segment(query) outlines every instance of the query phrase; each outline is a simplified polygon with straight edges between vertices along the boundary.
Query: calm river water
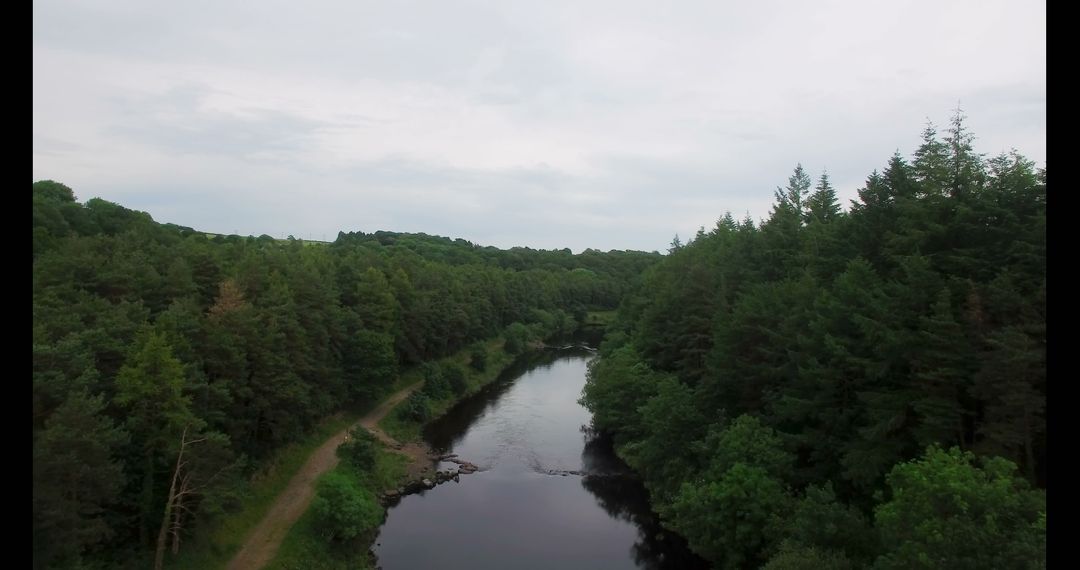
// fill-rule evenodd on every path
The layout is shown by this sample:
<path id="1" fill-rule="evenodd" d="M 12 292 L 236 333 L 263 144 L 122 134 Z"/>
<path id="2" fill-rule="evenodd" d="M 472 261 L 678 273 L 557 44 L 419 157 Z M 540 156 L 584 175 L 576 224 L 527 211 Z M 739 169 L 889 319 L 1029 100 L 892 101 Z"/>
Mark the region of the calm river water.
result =
<path id="1" fill-rule="evenodd" d="M 583 346 L 558 350 L 549 349 L 527 356 L 478 394 L 460 404 L 425 430 L 425 438 L 433 448 L 479 465 L 480 471 L 419 494 L 406 496 L 391 509 L 374 548 L 380 567 L 386 570 L 461 569 L 688 569 L 708 567 L 688 550 L 680 538 L 663 530 L 650 510 L 644 488 L 612 452 L 610 442 L 587 434 L 590 414 L 577 403 L 585 382 L 586 366 L 594 354 Z M 586 475 L 560 473 L 578 470 Z M 440 468 L 457 467 L 445 462 Z"/>

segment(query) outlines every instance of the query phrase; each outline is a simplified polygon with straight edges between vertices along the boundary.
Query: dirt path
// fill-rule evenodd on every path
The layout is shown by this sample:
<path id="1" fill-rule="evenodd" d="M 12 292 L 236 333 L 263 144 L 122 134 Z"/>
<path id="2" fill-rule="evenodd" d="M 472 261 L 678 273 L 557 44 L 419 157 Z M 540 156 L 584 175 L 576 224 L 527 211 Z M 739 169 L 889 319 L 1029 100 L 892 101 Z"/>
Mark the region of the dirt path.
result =
<path id="1" fill-rule="evenodd" d="M 227 566 L 228 570 L 257 570 L 272 560 L 287 533 L 309 506 L 314 496 L 314 484 L 317 478 L 337 465 L 336 449 L 344 441 L 348 430 L 343 430 L 330 438 L 314 452 L 249 535 L 244 544 Z M 421 444 L 401 445 L 376 426 L 394 407 L 422 385 L 422 380 L 392 395 L 374 410 L 362 417 L 357 423 L 373 433 L 379 440 L 414 459 L 409 469 L 411 473 L 425 469 L 423 458 L 428 458 L 428 449 Z"/>

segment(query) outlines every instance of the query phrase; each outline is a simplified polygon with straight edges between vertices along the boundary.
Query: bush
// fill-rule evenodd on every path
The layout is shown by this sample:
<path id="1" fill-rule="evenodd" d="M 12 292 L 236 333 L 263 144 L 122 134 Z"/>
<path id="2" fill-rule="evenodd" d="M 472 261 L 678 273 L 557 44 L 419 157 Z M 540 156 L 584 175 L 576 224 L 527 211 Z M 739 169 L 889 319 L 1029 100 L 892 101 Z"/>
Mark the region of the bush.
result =
<path id="1" fill-rule="evenodd" d="M 428 397 L 421 391 L 417 391 L 410 395 L 410 397 L 402 404 L 400 412 L 405 419 L 421 423 L 427 421 L 431 416 L 429 401 Z"/>
<path id="2" fill-rule="evenodd" d="M 516 322 L 507 327 L 505 334 L 506 342 L 505 340 L 504 350 L 511 355 L 517 355 L 524 351 L 531 336 L 529 328 L 520 322 Z"/>
<path id="3" fill-rule="evenodd" d="M 430 363 L 423 364 L 423 371 L 425 382 L 421 391 L 432 400 L 439 400 L 448 396 L 451 392 L 451 387 L 448 381 L 443 375 L 441 367 L 434 363 Z"/>
<path id="4" fill-rule="evenodd" d="M 332 470 L 320 481 L 316 496 L 312 503 L 315 525 L 330 540 L 341 539 L 346 540 L 355 538 L 363 532 L 377 528 L 382 522 L 382 509 L 371 493 L 359 485 L 347 475 Z"/>
<path id="5" fill-rule="evenodd" d="M 378 443 L 373 435 L 361 426 L 349 430 L 348 440 L 337 448 L 337 454 L 341 459 L 361 472 L 370 472 L 376 464 Z"/>
<path id="6" fill-rule="evenodd" d="M 459 365 L 448 363 L 442 366 L 442 376 L 447 382 L 450 388 L 455 395 L 461 396 L 467 391 L 468 387 L 464 372 Z"/>
<path id="7" fill-rule="evenodd" d="M 470 356 L 470 365 L 474 370 L 482 372 L 486 369 L 488 352 L 484 346 L 477 346 L 472 349 Z"/>

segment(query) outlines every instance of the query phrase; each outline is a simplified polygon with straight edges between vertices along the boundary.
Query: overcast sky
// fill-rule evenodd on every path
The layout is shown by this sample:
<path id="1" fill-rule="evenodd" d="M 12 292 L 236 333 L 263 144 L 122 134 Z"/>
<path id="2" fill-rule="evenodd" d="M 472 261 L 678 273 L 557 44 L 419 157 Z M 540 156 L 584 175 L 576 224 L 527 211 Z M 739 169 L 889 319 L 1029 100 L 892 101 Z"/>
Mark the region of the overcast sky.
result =
<path id="1" fill-rule="evenodd" d="M 82 201 L 97 196 L 150 214 L 156 219 L 214 232 L 333 239 L 339 230 L 427 232 L 502 247 L 665 250 L 676 232 L 685 239 L 729 210 L 737 217 L 767 218 L 775 193 L 800 161 L 815 180 L 826 168 L 846 207 L 873 169 L 882 169 L 896 149 L 910 158 L 928 118 L 944 130 L 958 101 L 976 138 L 976 150 L 993 155 L 1014 148 L 1043 167 L 1046 153 L 1046 15 L 1039 1 L 722 1 L 688 2 L 575 1 L 184 2 L 34 0 L 33 177 L 67 183 Z"/>

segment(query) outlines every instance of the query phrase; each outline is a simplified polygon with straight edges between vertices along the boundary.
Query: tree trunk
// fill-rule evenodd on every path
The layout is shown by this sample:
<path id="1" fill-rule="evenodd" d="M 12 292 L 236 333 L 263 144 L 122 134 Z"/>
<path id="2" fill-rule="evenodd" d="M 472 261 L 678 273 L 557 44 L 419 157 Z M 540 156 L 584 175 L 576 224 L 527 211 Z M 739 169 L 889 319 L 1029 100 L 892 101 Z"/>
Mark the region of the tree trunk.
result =
<path id="1" fill-rule="evenodd" d="M 164 554 L 166 546 L 168 530 L 174 502 L 176 497 L 176 483 L 181 469 L 183 453 L 186 443 L 185 441 L 187 428 L 185 428 L 182 435 L 181 444 L 169 491 L 162 522 L 157 539 L 154 568 L 156 570 L 162 570 Z"/>

